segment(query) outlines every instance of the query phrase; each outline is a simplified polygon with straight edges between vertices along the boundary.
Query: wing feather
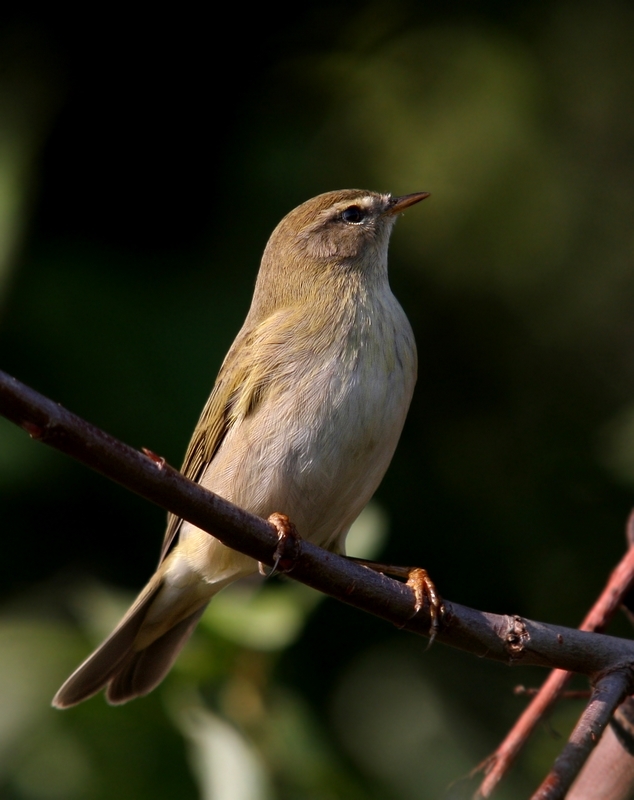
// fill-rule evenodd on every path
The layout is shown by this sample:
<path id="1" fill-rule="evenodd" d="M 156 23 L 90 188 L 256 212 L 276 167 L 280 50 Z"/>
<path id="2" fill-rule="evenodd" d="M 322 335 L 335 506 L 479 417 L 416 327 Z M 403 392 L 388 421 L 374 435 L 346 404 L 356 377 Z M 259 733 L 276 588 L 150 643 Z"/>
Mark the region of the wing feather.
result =
<path id="1" fill-rule="evenodd" d="M 280 330 L 288 331 L 291 314 L 290 308 L 270 316 L 258 325 L 248 325 L 248 321 L 236 338 L 223 363 L 210 396 L 201 414 L 188 447 L 181 470 L 182 475 L 194 481 L 198 481 L 218 450 L 227 433 L 237 420 L 254 413 L 261 404 L 277 364 L 263 356 L 268 344 L 271 349 L 280 352 Z M 167 527 L 158 564 L 163 561 L 176 543 L 182 519 L 169 512 Z"/>

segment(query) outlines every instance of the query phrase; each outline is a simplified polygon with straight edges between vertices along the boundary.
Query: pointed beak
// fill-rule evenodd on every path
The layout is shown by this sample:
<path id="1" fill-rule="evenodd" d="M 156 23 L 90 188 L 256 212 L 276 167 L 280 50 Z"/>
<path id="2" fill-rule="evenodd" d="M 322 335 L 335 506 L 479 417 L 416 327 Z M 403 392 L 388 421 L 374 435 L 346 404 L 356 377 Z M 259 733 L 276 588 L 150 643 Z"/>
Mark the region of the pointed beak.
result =
<path id="1" fill-rule="evenodd" d="M 394 197 L 390 199 L 385 213 L 390 214 L 396 214 L 400 213 L 409 207 L 425 199 L 430 196 L 430 192 L 418 192 L 398 197 Z"/>

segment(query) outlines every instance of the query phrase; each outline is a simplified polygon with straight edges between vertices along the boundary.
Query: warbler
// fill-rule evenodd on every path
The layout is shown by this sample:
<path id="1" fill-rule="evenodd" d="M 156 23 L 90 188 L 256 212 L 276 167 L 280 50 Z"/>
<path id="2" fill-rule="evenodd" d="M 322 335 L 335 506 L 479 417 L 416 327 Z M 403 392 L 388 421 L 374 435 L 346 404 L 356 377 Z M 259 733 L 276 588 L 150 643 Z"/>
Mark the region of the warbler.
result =
<path id="1" fill-rule="evenodd" d="M 354 189 L 324 193 L 295 208 L 277 225 L 265 248 L 249 313 L 225 359 L 190 442 L 182 470 L 185 476 L 264 519 L 278 511 L 288 516 L 302 538 L 343 555 L 347 531 L 376 490 L 392 458 L 406 418 L 417 375 L 416 347 L 410 323 L 389 287 L 387 263 L 388 243 L 397 215 L 430 194 L 424 191 L 400 197 Z M 106 700 L 115 705 L 149 693 L 166 675 L 212 597 L 226 585 L 259 569 L 256 561 L 225 546 L 209 534 L 170 513 L 159 567 L 113 633 L 78 667 L 56 694 L 52 705 L 62 708 L 77 704 L 106 687 Z"/>

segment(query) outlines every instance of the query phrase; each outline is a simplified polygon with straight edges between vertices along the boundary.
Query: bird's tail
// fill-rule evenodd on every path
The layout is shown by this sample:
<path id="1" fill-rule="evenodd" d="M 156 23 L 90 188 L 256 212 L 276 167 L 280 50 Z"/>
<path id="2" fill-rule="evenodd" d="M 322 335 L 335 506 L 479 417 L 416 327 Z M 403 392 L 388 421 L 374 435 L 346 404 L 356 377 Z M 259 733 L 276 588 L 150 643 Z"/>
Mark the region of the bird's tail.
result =
<path id="1" fill-rule="evenodd" d="M 80 703 L 106 687 L 106 698 L 110 704 L 122 704 L 136 697 L 145 695 L 158 685 L 167 673 L 198 622 L 213 592 L 186 598 L 185 609 L 178 618 L 164 621 L 155 635 L 148 632 L 157 627 L 157 617 L 163 616 L 157 608 L 164 605 L 159 596 L 162 589 L 171 594 L 165 584 L 164 573 L 159 569 L 110 636 L 82 663 L 60 688 L 52 702 L 55 707 L 64 708 Z"/>

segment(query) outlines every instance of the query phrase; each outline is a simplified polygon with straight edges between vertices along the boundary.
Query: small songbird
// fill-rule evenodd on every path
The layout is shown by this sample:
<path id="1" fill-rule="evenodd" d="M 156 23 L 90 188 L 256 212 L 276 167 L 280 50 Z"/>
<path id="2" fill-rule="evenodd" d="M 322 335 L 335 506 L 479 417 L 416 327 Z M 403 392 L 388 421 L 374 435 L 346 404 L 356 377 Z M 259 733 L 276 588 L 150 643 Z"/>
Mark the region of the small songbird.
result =
<path id="1" fill-rule="evenodd" d="M 187 450 L 182 474 L 245 509 L 266 519 L 276 511 L 288 516 L 302 538 L 343 555 L 346 533 L 375 491 L 392 459 L 410 403 L 417 374 L 416 348 L 411 327 L 388 282 L 387 257 L 389 237 L 398 213 L 429 196 L 425 191 L 399 197 L 360 190 L 342 190 L 319 195 L 291 211 L 274 230 L 264 252 L 249 313 L 225 359 Z M 170 514 L 158 569 L 112 634 L 65 682 L 52 701 L 59 709 L 77 704 L 105 688 L 109 703 L 120 704 L 151 691 L 166 675 L 212 597 L 226 585 L 259 569 L 256 561 L 225 546 L 209 534 Z"/>

